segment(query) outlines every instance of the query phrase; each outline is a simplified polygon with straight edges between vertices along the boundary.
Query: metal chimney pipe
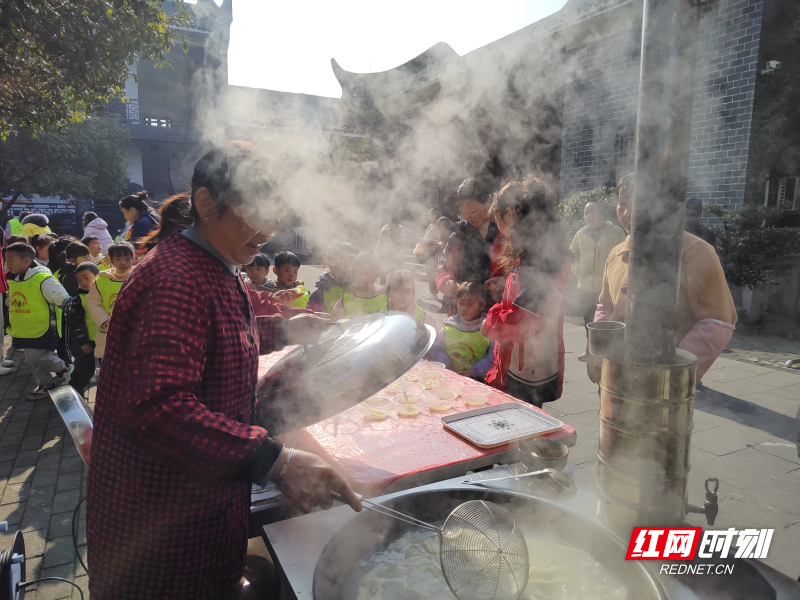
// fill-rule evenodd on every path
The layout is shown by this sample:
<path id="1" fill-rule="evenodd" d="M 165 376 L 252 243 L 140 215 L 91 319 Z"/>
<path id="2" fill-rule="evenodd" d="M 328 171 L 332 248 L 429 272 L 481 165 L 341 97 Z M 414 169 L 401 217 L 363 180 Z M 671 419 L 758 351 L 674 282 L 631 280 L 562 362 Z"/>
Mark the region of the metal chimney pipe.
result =
<path id="1" fill-rule="evenodd" d="M 675 328 L 691 122 L 695 72 L 695 53 L 698 25 L 697 0 L 644 0 L 641 69 L 636 136 L 634 195 L 633 200 L 625 343 L 628 357 L 638 363 L 663 364 L 672 360 L 675 354 Z"/>

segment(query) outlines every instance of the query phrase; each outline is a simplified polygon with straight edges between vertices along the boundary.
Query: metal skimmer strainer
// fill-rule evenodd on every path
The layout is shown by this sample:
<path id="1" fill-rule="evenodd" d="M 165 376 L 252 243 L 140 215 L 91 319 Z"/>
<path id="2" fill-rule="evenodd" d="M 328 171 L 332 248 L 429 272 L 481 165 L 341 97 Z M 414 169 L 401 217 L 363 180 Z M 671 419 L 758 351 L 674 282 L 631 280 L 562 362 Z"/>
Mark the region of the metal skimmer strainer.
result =
<path id="1" fill-rule="evenodd" d="M 525 589 L 529 576 L 529 560 L 526 542 L 509 511 L 494 503 L 481 500 L 467 501 L 453 510 L 440 528 L 380 504 L 361 499 L 364 508 L 418 527 L 437 533 L 440 539 L 440 562 L 445 579 L 453 594 L 460 600 L 517 600 Z"/>

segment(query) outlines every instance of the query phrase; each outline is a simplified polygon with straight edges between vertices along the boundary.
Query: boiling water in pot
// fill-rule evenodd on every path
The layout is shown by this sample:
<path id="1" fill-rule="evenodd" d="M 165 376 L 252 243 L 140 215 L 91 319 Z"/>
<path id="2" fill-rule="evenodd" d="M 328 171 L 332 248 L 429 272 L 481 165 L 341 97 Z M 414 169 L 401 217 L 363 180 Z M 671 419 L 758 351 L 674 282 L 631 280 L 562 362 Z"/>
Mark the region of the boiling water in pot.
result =
<path id="1" fill-rule="evenodd" d="M 359 584 L 357 600 L 400 600 L 455 599 L 443 578 L 439 560 L 439 540 L 435 533 L 411 529 L 380 552 L 374 553 L 359 565 L 366 573 Z M 530 565 L 530 579 L 521 600 L 625 600 L 631 597 L 625 584 L 587 552 L 566 545 L 555 537 L 532 533 L 526 533 Z"/>

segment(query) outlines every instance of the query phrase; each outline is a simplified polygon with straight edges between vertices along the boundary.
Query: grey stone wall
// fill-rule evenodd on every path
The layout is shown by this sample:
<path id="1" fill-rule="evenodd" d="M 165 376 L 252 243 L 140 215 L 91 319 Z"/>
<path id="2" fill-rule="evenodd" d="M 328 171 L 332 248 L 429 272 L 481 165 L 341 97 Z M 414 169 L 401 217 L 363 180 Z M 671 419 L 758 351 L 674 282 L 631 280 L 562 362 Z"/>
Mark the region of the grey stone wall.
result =
<path id="1" fill-rule="evenodd" d="M 560 198 L 564 200 L 574 193 L 614 183 L 619 176 L 633 169 L 634 135 L 636 118 L 639 78 L 641 23 L 635 27 L 573 50 L 568 59 L 564 97 L 560 187 Z"/>
<path id="2" fill-rule="evenodd" d="M 699 29 L 689 167 L 688 193 L 705 201 L 739 207 L 745 200 L 746 175 L 761 31 L 763 0 L 716 0 L 703 5 Z M 579 191 L 612 184 L 623 174 L 632 170 L 640 61 L 641 21 L 622 32 L 577 48 L 570 53 L 564 100 L 562 162 L 560 192 L 562 200 Z"/>
<path id="3" fill-rule="evenodd" d="M 689 168 L 688 194 L 709 203 L 739 208 L 745 201 L 746 177 L 758 64 L 758 58 L 761 29 L 763 0 L 717 0 L 702 16 L 698 33 L 697 60 Z"/>

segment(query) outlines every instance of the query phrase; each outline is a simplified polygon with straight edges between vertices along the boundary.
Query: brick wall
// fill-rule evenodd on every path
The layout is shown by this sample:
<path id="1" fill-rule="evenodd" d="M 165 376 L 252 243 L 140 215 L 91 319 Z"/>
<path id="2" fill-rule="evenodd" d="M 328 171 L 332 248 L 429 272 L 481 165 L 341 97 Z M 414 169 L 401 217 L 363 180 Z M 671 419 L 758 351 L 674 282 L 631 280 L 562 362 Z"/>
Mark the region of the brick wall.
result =
<path id="1" fill-rule="evenodd" d="M 763 0 L 715 0 L 703 6 L 698 34 L 695 92 L 691 138 L 688 193 L 708 202 L 739 206 L 744 202 L 748 154 L 760 41 Z M 562 200 L 579 191 L 611 184 L 621 175 L 632 170 L 640 61 L 641 21 L 622 32 L 577 48 L 570 53 L 564 103 L 561 185 L 560 190 Z"/>
<path id="2" fill-rule="evenodd" d="M 710 203 L 728 205 L 732 208 L 739 208 L 745 201 L 746 175 L 758 62 L 763 0 L 718 0 L 704 10 L 698 33 L 697 59 L 689 167 L 689 180 L 688 193 Z"/>
<path id="3" fill-rule="evenodd" d="M 560 196 L 562 200 L 577 192 L 610 184 L 623 174 L 632 170 L 634 153 L 633 134 L 635 130 L 639 79 L 641 23 L 634 27 L 598 41 L 577 48 L 570 53 L 567 64 L 568 74 L 564 92 L 563 129 L 561 161 Z"/>

